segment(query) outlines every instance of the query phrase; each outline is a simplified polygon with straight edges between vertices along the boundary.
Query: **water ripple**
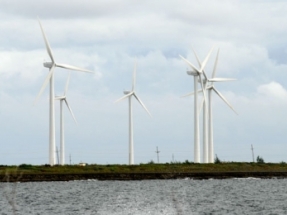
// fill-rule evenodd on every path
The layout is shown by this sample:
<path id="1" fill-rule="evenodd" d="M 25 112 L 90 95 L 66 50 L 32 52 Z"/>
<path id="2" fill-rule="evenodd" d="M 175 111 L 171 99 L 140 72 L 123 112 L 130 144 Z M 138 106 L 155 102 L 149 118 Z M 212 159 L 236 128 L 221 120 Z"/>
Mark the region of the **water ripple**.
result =
<path id="1" fill-rule="evenodd" d="M 133 181 L 99 181 L 95 180 L 62 182 L 41 182 L 19 183 L 17 187 L 16 200 L 17 214 L 39 214 L 43 215 L 58 214 L 78 215 L 79 214 L 112 215 L 176 215 L 239 214 L 287 214 L 287 179 L 272 179 L 260 180 L 252 178 L 244 179 L 208 180 L 192 180 L 187 178 L 182 180 L 155 180 Z M 0 185 L 0 215 L 13 214 L 12 207 L 8 204 L 6 195 L 12 195 L 14 183 L 6 183 Z"/>

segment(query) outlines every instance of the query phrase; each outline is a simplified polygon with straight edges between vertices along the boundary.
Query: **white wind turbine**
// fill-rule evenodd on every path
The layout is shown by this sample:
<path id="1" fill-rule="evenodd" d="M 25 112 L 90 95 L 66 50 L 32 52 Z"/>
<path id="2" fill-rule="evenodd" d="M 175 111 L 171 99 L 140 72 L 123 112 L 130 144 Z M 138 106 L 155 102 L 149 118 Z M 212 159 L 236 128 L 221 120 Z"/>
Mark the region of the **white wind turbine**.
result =
<path id="1" fill-rule="evenodd" d="M 215 78 L 216 72 L 217 63 L 218 59 L 219 49 L 218 51 L 211 79 L 207 80 L 210 84 L 208 87 L 207 86 L 209 102 L 208 100 L 209 105 L 208 109 L 209 113 L 209 138 L 208 136 L 209 142 L 209 148 L 208 159 L 209 163 L 214 163 L 214 152 L 213 133 L 213 121 L 212 102 L 212 91 L 214 91 L 230 108 L 237 114 L 238 114 L 231 105 L 226 99 L 214 86 L 214 82 L 232 81 L 236 79 L 219 78 Z"/>
<path id="2" fill-rule="evenodd" d="M 203 81 L 201 76 L 202 74 L 206 75 L 203 73 L 204 67 L 205 67 L 208 60 L 213 49 L 214 48 L 212 48 L 202 63 L 200 67 L 200 69 L 198 69 L 191 63 L 180 55 L 181 58 L 191 67 L 192 71 L 187 71 L 187 74 L 190 75 L 194 76 L 194 93 L 195 91 L 194 98 L 194 162 L 196 163 L 200 163 L 200 149 L 199 130 L 199 120 L 198 101 L 198 77 L 200 82 L 200 83 L 203 90 L 204 98 L 206 98 L 205 93 L 205 91 Z"/>
<path id="3" fill-rule="evenodd" d="M 65 64 L 62 64 L 56 63 L 52 53 L 52 51 L 46 36 L 44 32 L 44 30 L 39 19 L 38 19 L 42 33 L 44 40 L 47 52 L 51 60 L 51 62 L 44 62 L 44 67 L 49 68 L 49 72 L 35 100 L 35 103 L 44 90 L 48 83 L 49 81 L 50 83 L 49 110 L 49 162 L 52 167 L 55 163 L 55 113 L 54 100 L 55 96 L 54 89 L 54 71 L 55 67 L 60 67 L 65 69 L 76 70 L 74 71 L 88 72 L 92 73 L 91 71 L 77 67 Z"/>
<path id="4" fill-rule="evenodd" d="M 213 134 L 213 122 L 212 103 L 211 105 L 212 97 L 212 90 L 217 93 L 220 98 L 237 114 L 233 107 L 230 104 L 219 91 L 215 89 L 214 84 L 214 82 L 222 82 L 233 81 L 237 79 L 225 78 L 215 78 L 218 59 L 219 53 L 219 48 L 218 50 L 211 78 L 209 80 L 205 74 L 204 86 L 206 91 L 207 89 L 208 93 L 208 102 L 207 100 L 203 100 L 203 130 L 204 146 L 209 149 L 203 154 L 203 155 L 205 159 L 205 163 L 214 163 L 214 155 Z M 196 53 L 194 52 L 195 55 L 199 65 L 201 65 L 201 63 Z M 189 96 L 194 94 L 194 92 L 193 92 L 183 96 Z M 197 91 L 202 93 L 202 90 Z M 207 122 L 208 120 L 208 124 L 207 126 Z"/>
<path id="5" fill-rule="evenodd" d="M 133 126 L 132 107 L 132 96 L 134 96 L 145 110 L 151 116 L 150 112 L 148 110 L 140 99 L 136 94 L 135 90 L 136 74 L 136 62 L 135 65 L 133 75 L 132 86 L 132 90 L 130 91 L 124 91 L 124 96 L 115 101 L 115 103 L 125 99 L 125 98 L 129 98 L 129 165 L 133 165 L 134 163 L 134 151 L 133 132 Z"/>
<path id="6" fill-rule="evenodd" d="M 65 164 L 65 144 L 64 127 L 64 116 L 63 107 L 63 103 L 64 101 L 73 118 L 76 123 L 78 123 L 77 122 L 73 113 L 73 112 L 68 103 L 66 95 L 67 93 L 69 82 L 70 76 L 70 72 L 66 83 L 65 89 L 64 92 L 65 93 L 61 96 L 56 96 L 55 99 L 60 101 L 60 164 L 63 165 Z"/>

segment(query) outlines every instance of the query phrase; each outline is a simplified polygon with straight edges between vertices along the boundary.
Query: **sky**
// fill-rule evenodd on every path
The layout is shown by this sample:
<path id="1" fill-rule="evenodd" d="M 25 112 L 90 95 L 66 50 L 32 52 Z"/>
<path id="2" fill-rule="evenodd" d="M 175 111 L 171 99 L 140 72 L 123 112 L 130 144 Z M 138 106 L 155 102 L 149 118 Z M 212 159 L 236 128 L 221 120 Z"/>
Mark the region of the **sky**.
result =
<path id="1" fill-rule="evenodd" d="M 234 82 L 215 83 L 216 88 L 220 91 L 236 110 L 237 116 L 215 93 L 213 95 L 214 153 L 223 161 L 252 162 L 251 144 L 253 145 L 255 157 L 260 156 L 267 162 L 287 162 L 287 124 L 286 119 L 287 99 L 287 4 L 281 0 L 252 1 L 242 0 L 182 0 L 148 1 L 116 0 L 94 1 L 84 0 L 40 1 L 26 0 L 20 1 L 0 0 L 0 152 L 0 164 L 8 165 L 31 164 L 41 165 L 49 162 L 49 125 L 48 86 L 34 105 L 35 99 L 49 71 L 42 63 L 49 60 L 37 16 L 40 19 L 52 49 L 56 62 L 68 64 L 92 70 L 94 74 L 72 71 L 67 98 L 77 120 L 77 125 L 66 108 L 65 115 L 66 163 L 76 164 L 82 162 L 93 164 L 128 164 L 128 99 L 115 104 L 117 99 L 123 96 L 123 90 L 130 90 L 132 85 L 132 72 L 137 61 L 136 88 L 137 94 L 151 113 L 152 117 L 133 99 L 134 139 L 135 164 L 157 161 L 156 147 L 158 147 L 160 162 L 193 160 L 194 121 L 193 114 L 194 106 L 193 97 L 180 98 L 184 94 L 194 91 L 193 78 L 185 72 L 191 68 L 178 56 L 182 55 L 196 66 L 197 62 L 192 50 L 194 49 L 202 61 L 213 46 L 215 47 L 205 68 L 208 78 L 211 75 L 217 52 L 220 48 L 216 77 L 235 78 Z M 69 71 L 58 67 L 55 71 L 55 94 L 62 96 Z M 56 144 L 59 149 L 59 102 L 56 100 Z"/>

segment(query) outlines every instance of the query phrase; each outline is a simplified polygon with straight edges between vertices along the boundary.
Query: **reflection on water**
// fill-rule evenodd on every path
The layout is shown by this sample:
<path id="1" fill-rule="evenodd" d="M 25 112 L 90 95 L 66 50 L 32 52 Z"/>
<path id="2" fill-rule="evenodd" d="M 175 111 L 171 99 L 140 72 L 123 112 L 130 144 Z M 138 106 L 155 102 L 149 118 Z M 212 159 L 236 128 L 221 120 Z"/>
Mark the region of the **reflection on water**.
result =
<path id="1" fill-rule="evenodd" d="M 17 187 L 16 200 L 16 206 L 19 214 L 39 214 L 43 215 L 47 214 L 96 214 L 107 215 L 111 214 L 124 215 L 143 215 L 152 214 L 152 215 L 163 214 L 169 215 L 212 214 L 287 214 L 287 179 L 237 179 L 215 180 L 194 180 L 187 179 L 183 180 L 155 180 L 133 181 L 100 181 L 94 180 L 66 182 L 41 182 L 19 183 Z M 0 197 L 0 215 L 9 214 L 13 214 L 12 208 L 7 202 L 4 192 L 9 193 L 9 189 L 14 184 L 1 184 Z"/>

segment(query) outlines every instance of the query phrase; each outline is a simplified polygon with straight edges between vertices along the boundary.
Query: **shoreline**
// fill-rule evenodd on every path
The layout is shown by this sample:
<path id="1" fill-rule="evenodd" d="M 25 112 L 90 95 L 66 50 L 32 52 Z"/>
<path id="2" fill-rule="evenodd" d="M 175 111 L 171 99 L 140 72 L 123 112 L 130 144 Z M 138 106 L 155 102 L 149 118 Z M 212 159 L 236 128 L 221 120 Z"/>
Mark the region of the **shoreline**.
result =
<path id="1" fill-rule="evenodd" d="M 89 173 L 51 173 L 47 174 L 43 173 L 39 174 L 38 173 L 32 174 L 27 174 L 18 172 L 17 174 L 9 174 L 9 177 L 4 175 L 0 175 L 0 182 L 38 182 L 61 181 L 87 180 L 91 179 L 100 180 L 121 180 L 125 181 L 140 180 L 152 180 L 175 179 L 183 179 L 187 178 L 197 180 L 220 179 L 243 178 L 253 178 L 270 179 L 275 178 L 280 179 L 287 178 L 287 171 L 280 171 L 276 172 L 270 171 L 259 171 L 240 172 L 189 172 L 179 173 L 181 172 L 173 173 L 164 172 L 152 173 Z"/>

